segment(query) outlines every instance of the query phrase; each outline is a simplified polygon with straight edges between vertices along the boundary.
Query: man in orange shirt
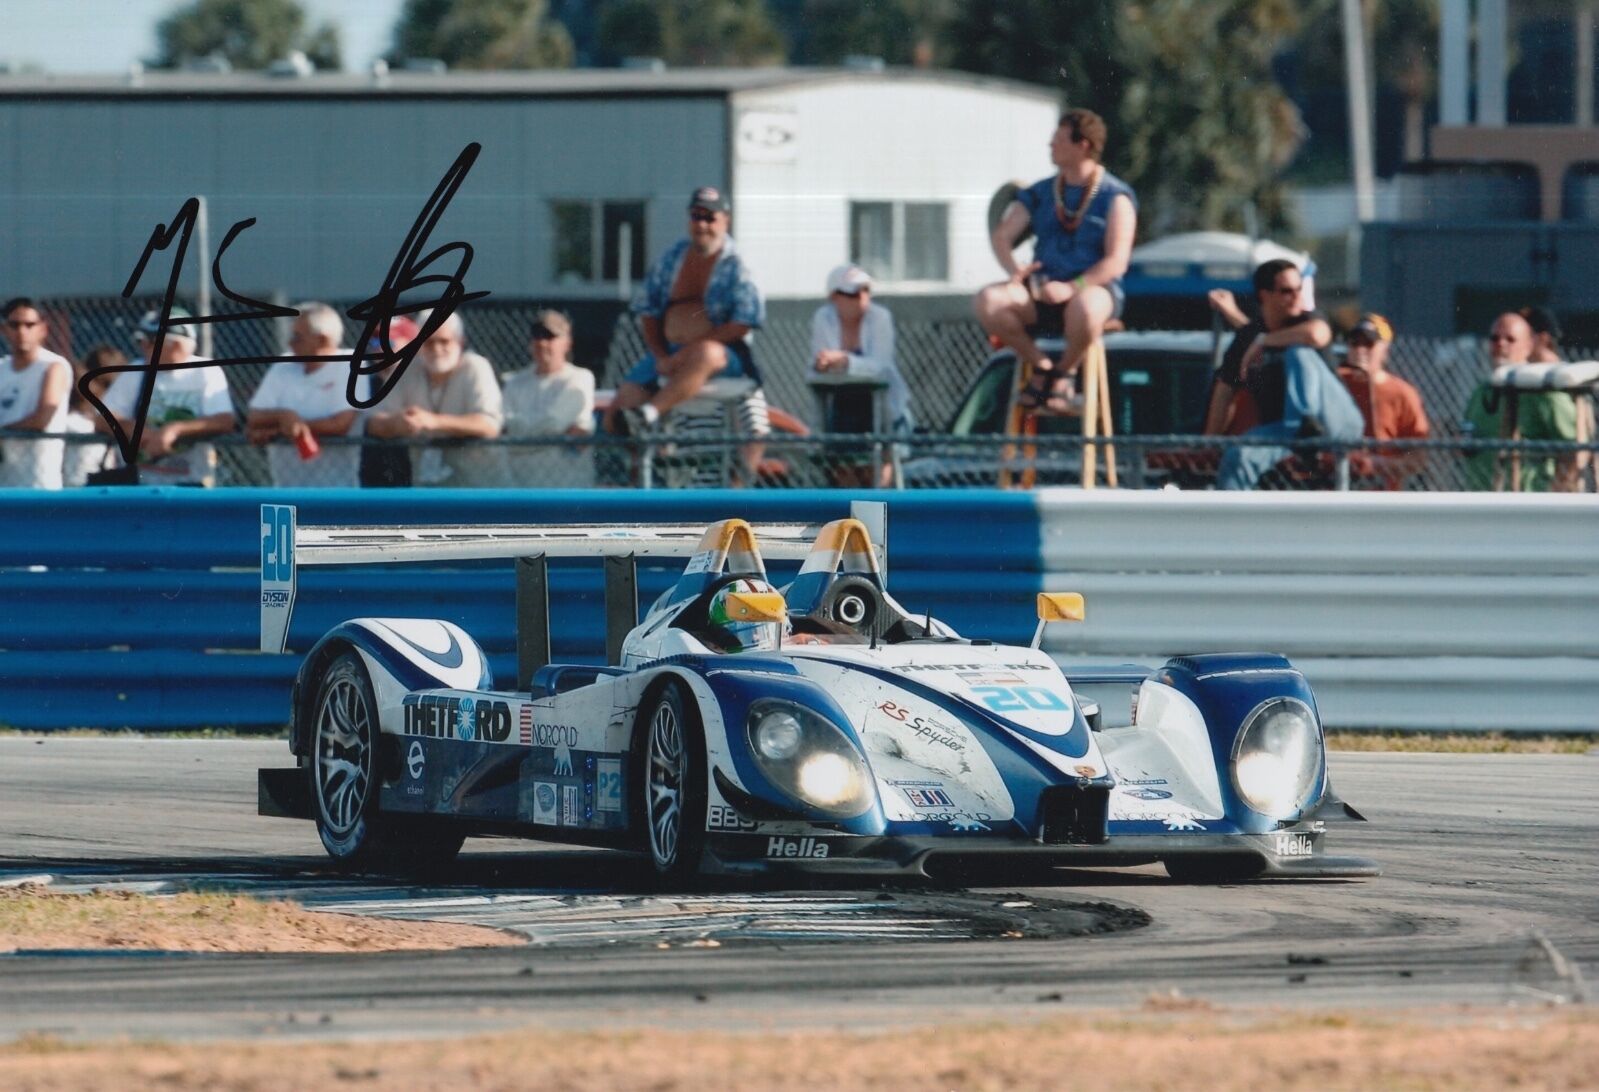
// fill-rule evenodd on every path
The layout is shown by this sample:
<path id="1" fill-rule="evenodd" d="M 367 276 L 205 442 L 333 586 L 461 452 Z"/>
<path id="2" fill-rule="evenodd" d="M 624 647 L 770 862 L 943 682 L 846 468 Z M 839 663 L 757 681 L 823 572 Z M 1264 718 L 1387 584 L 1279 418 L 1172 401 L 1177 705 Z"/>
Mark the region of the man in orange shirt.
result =
<path id="1" fill-rule="evenodd" d="M 1417 388 L 1386 371 L 1386 362 L 1394 335 L 1391 325 L 1381 314 L 1367 313 L 1347 335 L 1348 357 L 1337 373 L 1359 407 L 1365 423 L 1364 436 L 1379 440 L 1428 438 L 1431 428 Z M 1386 490 L 1402 489 L 1405 478 L 1422 470 L 1428 452 L 1421 450 L 1376 449 L 1352 453 L 1351 468 L 1356 477 L 1375 479 Z"/>

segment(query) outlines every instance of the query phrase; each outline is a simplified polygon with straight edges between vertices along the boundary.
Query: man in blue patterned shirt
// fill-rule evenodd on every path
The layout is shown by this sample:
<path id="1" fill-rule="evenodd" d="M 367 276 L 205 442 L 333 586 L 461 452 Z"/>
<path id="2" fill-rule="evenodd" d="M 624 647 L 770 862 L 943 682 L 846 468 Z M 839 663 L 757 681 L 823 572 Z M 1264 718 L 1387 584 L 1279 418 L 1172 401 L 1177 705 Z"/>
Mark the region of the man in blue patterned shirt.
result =
<path id="1" fill-rule="evenodd" d="M 1080 400 L 1074 395 L 1073 380 L 1090 344 L 1100 339 L 1107 321 L 1120 315 L 1125 298 L 1121 281 L 1127 269 L 1136 228 L 1137 200 L 1132 188 L 1105 169 L 1101 161 L 1107 137 L 1105 122 L 1092 111 L 1072 108 L 1061 116 L 1049 147 L 1057 173 L 1019 191 L 990 237 L 992 249 L 1008 279 L 980 290 L 974 305 L 981 326 L 1032 368 L 1032 383 L 1021 393 L 1020 404 L 1028 411 L 1059 414 L 1080 412 Z M 1065 355 L 1059 366 L 1041 350 L 1027 330 L 1049 310 L 1064 308 Z M 1012 252 L 1029 228 L 1035 239 L 1032 264 L 1020 265 Z"/>
<path id="2" fill-rule="evenodd" d="M 633 306 L 648 352 L 624 378 L 605 422 L 607 430 L 639 436 L 657 431 L 662 414 L 695 395 L 712 376 L 759 378 L 751 354 L 748 336 L 764 319 L 764 303 L 728 232 L 730 207 L 727 197 L 716 187 L 697 188 L 689 202 L 689 236 L 671 247 L 652 267 Z"/>

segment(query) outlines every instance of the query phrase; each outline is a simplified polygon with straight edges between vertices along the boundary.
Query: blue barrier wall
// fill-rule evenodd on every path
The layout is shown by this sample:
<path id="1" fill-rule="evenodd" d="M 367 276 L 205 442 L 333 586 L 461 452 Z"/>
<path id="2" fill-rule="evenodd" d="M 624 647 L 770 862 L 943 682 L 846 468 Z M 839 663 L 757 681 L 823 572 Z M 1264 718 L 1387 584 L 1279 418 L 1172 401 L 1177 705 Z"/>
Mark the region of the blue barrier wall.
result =
<path id="1" fill-rule="evenodd" d="M 736 515 L 754 522 L 821 522 L 849 515 L 850 495 L 842 492 L 313 490 L 305 491 L 126 488 L 58 492 L 0 491 L 0 724 L 17 728 L 179 728 L 285 724 L 290 686 L 299 657 L 258 654 L 259 504 L 295 502 L 301 524 L 704 523 Z M 1040 583 L 1040 529 L 1036 505 L 1029 495 L 969 491 L 856 494 L 889 502 L 889 589 L 911 612 L 929 611 L 969 635 L 1025 643 L 1034 629 L 1033 597 Z M 302 651 L 340 620 L 363 615 L 443 618 L 463 625 L 488 651 L 500 686 L 513 686 L 515 663 L 514 581 L 511 561 L 302 569 L 289 649 Z M 557 660 L 597 663 L 603 654 L 603 590 L 599 563 L 551 563 L 552 652 Z M 674 581 L 680 570 L 664 566 L 640 569 L 640 601 L 646 605 Z M 798 566 L 772 565 L 774 579 L 785 581 Z"/>

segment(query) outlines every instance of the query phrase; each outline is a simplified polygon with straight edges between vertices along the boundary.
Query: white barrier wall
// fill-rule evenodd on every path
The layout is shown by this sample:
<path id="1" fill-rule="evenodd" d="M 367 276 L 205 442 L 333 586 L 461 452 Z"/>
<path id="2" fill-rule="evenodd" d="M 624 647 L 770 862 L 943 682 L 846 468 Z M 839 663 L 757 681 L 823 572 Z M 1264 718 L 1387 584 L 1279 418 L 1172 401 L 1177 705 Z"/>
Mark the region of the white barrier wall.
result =
<path id="1" fill-rule="evenodd" d="M 1087 624 L 1049 627 L 1045 645 L 1062 663 L 1156 662 L 1168 655 L 1204 651 L 1273 651 L 1290 655 L 1312 681 L 1328 726 L 1399 729 L 1599 732 L 1599 498 L 1589 495 L 1382 494 L 1351 493 L 1273 494 L 1048 490 L 1039 493 L 1044 588 L 1081 591 L 1087 596 Z"/>

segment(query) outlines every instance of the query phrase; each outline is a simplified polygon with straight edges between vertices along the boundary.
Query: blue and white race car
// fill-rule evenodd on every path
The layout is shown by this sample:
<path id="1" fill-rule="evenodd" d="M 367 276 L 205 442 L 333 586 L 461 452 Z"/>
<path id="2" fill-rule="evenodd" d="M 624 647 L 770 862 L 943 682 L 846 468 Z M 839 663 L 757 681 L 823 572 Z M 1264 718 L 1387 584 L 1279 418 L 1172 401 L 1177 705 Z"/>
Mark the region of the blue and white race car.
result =
<path id="1" fill-rule="evenodd" d="M 447 864 L 468 835 L 503 835 L 637 849 L 663 877 L 791 871 L 923 875 L 943 862 L 997 859 L 1082 866 L 1160 863 L 1177 879 L 1375 876 L 1372 862 L 1324 852 L 1327 823 L 1361 818 L 1331 792 L 1315 699 L 1304 677 L 1278 655 L 1181 656 L 1156 669 L 1122 668 L 1067 674 L 1038 646 L 1046 622 L 1082 620 L 1080 595 L 1040 594 L 1038 635 L 1028 648 L 963 637 L 933 617 L 908 614 L 885 588 L 883 558 L 861 519 L 756 529 L 736 518 L 705 527 L 298 527 L 292 506 L 262 507 L 262 649 L 283 651 L 299 566 L 480 558 L 518 559 L 519 689 L 495 690 L 487 656 L 470 635 L 448 620 L 355 617 L 331 630 L 306 653 L 293 690 L 290 743 L 297 765 L 259 771 L 260 812 L 314 820 L 328 854 L 351 868 L 409 868 Z M 547 558 L 604 558 L 610 665 L 548 664 Z M 1133 723 L 1113 728 L 1073 691 L 1073 680 L 1137 685 Z M 637 620 L 637 560 L 686 556 L 682 577 Z M 798 576 L 781 591 L 769 582 L 764 558 L 804 560 Z M 868 522 L 882 523 L 881 506 L 860 506 Z"/>

